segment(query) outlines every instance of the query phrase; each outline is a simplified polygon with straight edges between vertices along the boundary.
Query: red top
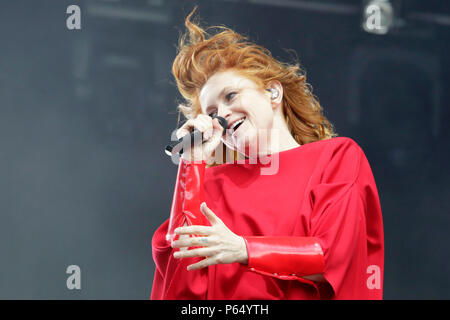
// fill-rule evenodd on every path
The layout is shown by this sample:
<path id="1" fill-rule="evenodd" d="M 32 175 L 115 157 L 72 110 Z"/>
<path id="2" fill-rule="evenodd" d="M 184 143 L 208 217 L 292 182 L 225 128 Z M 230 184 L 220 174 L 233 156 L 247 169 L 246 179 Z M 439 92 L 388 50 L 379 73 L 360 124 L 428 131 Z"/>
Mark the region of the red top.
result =
<path id="1" fill-rule="evenodd" d="M 278 171 L 274 174 L 261 174 L 261 169 L 274 168 L 274 163 L 264 164 L 226 164 L 206 169 L 204 181 L 206 203 L 231 231 L 241 236 L 294 236 L 318 238 L 323 249 L 325 260 L 324 276 L 334 291 L 333 299 L 381 299 L 383 287 L 384 247 L 382 217 L 377 188 L 368 162 L 361 148 L 350 138 L 339 137 L 307 144 L 272 155 L 272 159 L 278 158 Z M 187 266 L 203 258 L 174 259 L 173 250 L 165 239 L 169 219 L 156 230 L 152 240 L 153 256 L 156 266 L 151 299 L 316 299 L 325 296 L 307 281 L 279 279 L 276 275 L 258 273 L 239 263 L 216 265 L 197 270 L 187 271 Z"/>

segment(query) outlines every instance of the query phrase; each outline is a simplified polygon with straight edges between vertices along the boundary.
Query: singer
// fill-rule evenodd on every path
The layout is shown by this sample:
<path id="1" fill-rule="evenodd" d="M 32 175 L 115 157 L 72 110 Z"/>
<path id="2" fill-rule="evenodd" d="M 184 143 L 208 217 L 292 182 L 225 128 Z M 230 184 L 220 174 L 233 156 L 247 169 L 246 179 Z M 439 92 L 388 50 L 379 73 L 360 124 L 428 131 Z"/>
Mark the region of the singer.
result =
<path id="1" fill-rule="evenodd" d="M 181 38 L 172 70 L 179 90 L 187 102 L 179 107 L 188 120 L 177 131 L 178 139 L 195 130 L 202 132 L 203 142 L 183 152 L 179 164 L 170 216 L 156 231 L 152 240 L 152 250 L 156 268 L 150 299 L 382 299 L 383 286 L 384 250 L 382 215 L 377 189 L 371 169 L 363 151 L 353 139 L 338 136 L 322 112 L 322 108 L 314 97 L 298 64 L 286 64 L 275 59 L 267 49 L 248 41 L 245 37 L 226 27 L 216 27 L 217 32 L 211 34 L 192 19 L 195 9 L 184 20 L 188 31 Z M 235 153 L 233 161 L 220 163 L 222 147 Z M 221 127 L 215 116 L 226 118 L 228 128 Z"/>

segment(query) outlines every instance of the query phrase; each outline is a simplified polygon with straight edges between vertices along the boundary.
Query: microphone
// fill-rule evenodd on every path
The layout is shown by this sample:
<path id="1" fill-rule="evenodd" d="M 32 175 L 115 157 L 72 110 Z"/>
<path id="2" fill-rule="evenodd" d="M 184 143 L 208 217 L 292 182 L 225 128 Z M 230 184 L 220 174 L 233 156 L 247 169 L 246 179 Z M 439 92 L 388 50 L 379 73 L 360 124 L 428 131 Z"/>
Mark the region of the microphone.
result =
<path id="1" fill-rule="evenodd" d="M 170 156 L 177 154 L 182 154 L 184 149 L 189 146 L 189 144 L 193 147 L 195 142 L 198 143 L 203 141 L 202 132 L 195 129 L 190 134 L 185 136 L 181 138 L 177 141 L 170 142 L 165 148 L 165 153 Z M 224 129 L 224 133 L 228 126 L 228 123 L 226 119 L 222 117 L 218 116 L 214 116 L 211 118 L 217 118 L 220 124 Z"/>

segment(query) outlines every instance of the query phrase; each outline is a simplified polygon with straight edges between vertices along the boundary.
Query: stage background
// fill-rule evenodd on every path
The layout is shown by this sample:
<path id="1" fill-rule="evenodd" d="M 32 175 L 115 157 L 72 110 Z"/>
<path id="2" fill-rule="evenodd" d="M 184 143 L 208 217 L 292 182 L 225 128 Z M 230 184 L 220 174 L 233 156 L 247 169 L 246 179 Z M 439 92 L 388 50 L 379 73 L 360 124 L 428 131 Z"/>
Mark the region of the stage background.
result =
<path id="1" fill-rule="evenodd" d="M 130 1 L 2 0 L 0 7 L 0 299 L 149 299 L 154 271 L 150 242 L 155 229 L 168 218 L 177 168 L 164 153 L 163 149 L 177 123 L 176 106 L 180 99 L 170 72 L 179 33 L 184 30 L 183 19 L 197 3 L 200 16 L 207 25 L 228 25 L 271 50 L 274 56 L 284 61 L 293 61 L 288 49 L 295 50 L 328 117 L 340 135 L 353 138 L 363 149 L 372 167 L 379 191 L 384 220 L 386 250 L 384 297 L 388 299 L 450 299 L 450 260 L 448 246 L 450 239 L 449 101 L 450 4 L 446 1 L 395 1 L 402 27 L 385 36 L 370 34 L 361 29 L 362 1 L 289 1 L 285 0 L 219 1 Z M 66 9 L 71 3 L 81 7 L 81 30 L 68 30 Z M 68 290 L 66 269 L 70 264 L 81 267 L 81 290 Z"/>

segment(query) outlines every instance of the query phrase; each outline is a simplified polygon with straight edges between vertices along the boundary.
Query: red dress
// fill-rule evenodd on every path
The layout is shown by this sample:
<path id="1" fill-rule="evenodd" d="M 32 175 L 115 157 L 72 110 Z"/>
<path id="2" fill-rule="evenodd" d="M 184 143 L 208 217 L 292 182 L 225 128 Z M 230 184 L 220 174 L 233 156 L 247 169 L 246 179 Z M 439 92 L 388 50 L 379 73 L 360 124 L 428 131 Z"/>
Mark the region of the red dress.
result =
<path id="1" fill-rule="evenodd" d="M 207 168 L 205 172 L 204 183 L 206 203 L 231 231 L 240 236 L 294 236 L 318 238 L 322 247 L 325 261 L 324 276 L 330 286 L 333 299 L 381 299 L 383 290 L 384 248 L 382 217 L 377 188 L 368 162 L 361 148 L 350 138 L 338 137 L 310 143 L 272 155 L 278 157 L 278 172 L 271 175 L 261 175 L 261 169 L 274 164 L 259 164 L 228 164 Z M 166 220 L 156 231 L 152 240 L 153 256 L 156 266 L 151 299 L 316 299 L 325 297 L 320 286 L 300 277 L 293 277 L 287 280 L 274 274 L 262 273 L 238 263 L 216 265 L 197 270 L 187 271 L 185 267 L 203 258 L 174 259 L 173 250 L 165 238 L 170 220 Z"/>

